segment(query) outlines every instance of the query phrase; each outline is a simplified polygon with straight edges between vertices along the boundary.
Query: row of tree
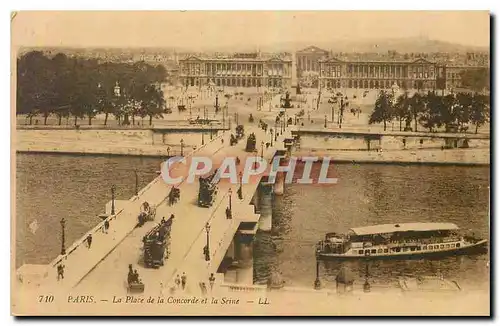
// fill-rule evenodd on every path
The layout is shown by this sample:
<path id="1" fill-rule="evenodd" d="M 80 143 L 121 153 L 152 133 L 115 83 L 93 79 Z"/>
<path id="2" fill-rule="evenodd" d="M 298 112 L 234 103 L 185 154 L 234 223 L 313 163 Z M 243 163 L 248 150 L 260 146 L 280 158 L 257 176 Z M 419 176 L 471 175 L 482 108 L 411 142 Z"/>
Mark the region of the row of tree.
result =
<path id="1" fill-rule="evenodd" d="M 489 121 L 490 111 L 490 101 L 489 96 L 477 93 L 473 94 L 469 93 L 465 93 L 451 94 L 444 96 L 439 95 L 435 92 L 431 91 L 426 94 L 416 93 L 411 97 L 407 92 L 396 97 L 391 92 L 381 91 L 375 103 L 375 106 L 369 119 L 369 124 L 378 123 L 383 123 L 385 132 L 388 123 L 395 120 L 399 122 L 399 130 L 412 131 L 418 131 L 419 124 L 426 128 L 431 132 L 435 131 L 439 128 L 444 127 L 446 132 L 466 131 L 469 123 L 475 125 L 475 132 L 477 133 L 479 127 Z M 412 130 L 412 121 L 414 127 Z"/>
<path id="2" fill-rule="evenodd" d="M 129 124 L 129 117 L 132 117 L 132 124 L 136 116 L 144 118 L 148 116 L 151 125 L 153 117 L 161 117 L 165 107 L 165 98 L 160 84 L 167 79 L 167 73 L 164 67 L 160 65 L 155 67 L 142 62 L 132 64 L 122 63 L 100 63 L 96 60 L 70 57 L 60 53 L 50 58 L 39 51 L 33 51 L 25 54 L 17 59 L 17 102 L 16 113 L 29 116 L 31 125 L 33 116 L 42 115 L 46 125 L 48 116 L 57 115 L 59 125 L 64 117 L 73 117 L 76 125 L 78 120 L 87 117 L 89 125 L 97 114 L 105 113 L 105 126 L 111 113 L 123 124 Z"/>

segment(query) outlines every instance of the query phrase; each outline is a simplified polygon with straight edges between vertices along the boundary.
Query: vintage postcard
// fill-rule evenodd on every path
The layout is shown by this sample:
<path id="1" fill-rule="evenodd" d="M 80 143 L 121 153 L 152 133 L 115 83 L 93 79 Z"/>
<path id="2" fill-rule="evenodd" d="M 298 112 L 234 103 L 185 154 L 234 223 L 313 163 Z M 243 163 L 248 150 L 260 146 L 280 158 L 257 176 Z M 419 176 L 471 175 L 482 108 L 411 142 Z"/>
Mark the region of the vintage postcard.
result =
<path id="1" fill-rule="evenodd" d="M 45 12 L 12 13 L 12 228 L 11 313 L 20 316 L 50 315 L 249 316 L 490 316 L 490 16 L 488 11 L 342 11 L 261 11 Z"/>

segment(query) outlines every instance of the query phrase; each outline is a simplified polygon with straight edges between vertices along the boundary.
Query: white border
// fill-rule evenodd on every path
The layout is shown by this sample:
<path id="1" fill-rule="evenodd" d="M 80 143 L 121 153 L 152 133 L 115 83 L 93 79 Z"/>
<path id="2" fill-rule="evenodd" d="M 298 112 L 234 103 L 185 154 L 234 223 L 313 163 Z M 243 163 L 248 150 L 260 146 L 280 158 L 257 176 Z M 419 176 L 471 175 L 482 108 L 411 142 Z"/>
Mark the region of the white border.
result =
<path id="1" fill-rule="evenodd" d="M 123 0 L 117 1 L 87 0 L 81 3 L 60 0 L 56 1 L 16 0 L 11 8 L 6 0 L 0 3 L 2 16 L 0 32 L 3 48 L 1 52 L 2 60 L 2 69 L 1 73 L 3 110 L 7 113 L 10 108 L 10 50 L 10 29 L 9 18 L 11 10 L 54 10 L 58 9 L 73 10 L 81 9 L 90 10 L 126 10 L 164 9 L 162 10 L 227 9 L 240 10 L 244 9 L 257 10 L 364 10 L 487 10 L 498 13 L 498 1 L 460 1 L 438 2 L 434 0 L 403 1 L 399 0 L 391 1 L 384 0 L 372 1 L 368 0 L 348 1 L 340 1 L 310 0 L 298 2 L 284 1 L 253 0 L 249 2 L 233 1 L 221 1 L 185 0 L 174 3 L 170 1 L 139 1 Z M 4 214 L 2 218 L 3 223 L 2 232 L 3 244 L 0 248 L 4 265 L 2 269 L 2 287 L 1 306 L 2 325 L 9 325 L 14 323 L 14 319 L 10 315 L 10 273 L 5 262 L 10 260 L 9 242 L 4 239 L 10 239 L 10 220 L 8 215 Z M 0 141 L 3 152 L 1 163 L 1 192 L 0 196 L 2 212 L 10 211 L 10 186 L 8 181 L 10 177 L 10 120 L 4 112 L 4 117 L 1 121 L 0 136 Z M 86 324 L 103 325 L 111 321 L 93 321 L 82 321 Z M 417 323 L 433 324 L 438 322 L 426 320 Z M 500 113 L 496 113 L 495 123 L 498 127 Z M 161 323 L 177 324 L 179 321 L 169 320 Z M 497 274 L 491 278 L 498 280 L 498 267 L 495 263 Z M 498 262 L 498 249 L 493 261 Z M 494 35 L 493 41 L 498 41 L 498 35 Z M 335 323 L 346 323 L 341 320 L 334 320 Z M 496 152 L 498 152 L 500 144 L 496 143 Z M 499 198 L 495 196 L 494 201 L 500 203 Z M 358 324 L 362 321 L 356 321 L 349 324 Z M 269 323 L 259 319 L 258 323 Z M 498 94 L 498 84 L 494 90 Z M 498 59 L 495 54 L 494 63 Z M 455 322 L 440 320 L 439 322 Z M 498 220 L 494 232 L 498 227 Z M 205 323 L 208 321 L 199 321 Z"/>

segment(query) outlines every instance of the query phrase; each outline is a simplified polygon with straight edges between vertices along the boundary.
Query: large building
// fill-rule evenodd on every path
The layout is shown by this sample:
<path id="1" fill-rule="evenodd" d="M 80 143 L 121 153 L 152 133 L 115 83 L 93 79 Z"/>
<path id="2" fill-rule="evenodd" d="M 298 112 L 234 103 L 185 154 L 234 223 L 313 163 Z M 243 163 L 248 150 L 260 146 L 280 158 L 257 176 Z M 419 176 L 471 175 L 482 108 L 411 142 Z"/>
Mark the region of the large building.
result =
<path id="1" fill-rule="evenodd" d="M 296 52 L 296 58 L 297 76 L 300 78 L 306 73 L 314 72 L 319 74 L 320 70 L 320 62 L 323 58 L 328 57 L 329 52 L 314 46 L 310 46 L 302 50 Z"/>
<path id="2" fill-rule="evenodd" d="M 214 85 L 220 87 L 226 86 L 235 87 L 281 87 L 288 88 L 291 86 L 292 68 L 292 59 L 289 53 L 278 54 L 246 53 L 240 54 L 206 56 L 200 55 L 191 55 L 180 61 L 180 77 L 181 83 L 185 86 L 195 86 L 200 87 L 210 85 Z"/>
<path id="3" fill-rule="evenodd" d="M 436 88 L 436 63 L 420 58 L 410 61 L 391 60 L 381 61 L 361 60 L 357 61 L 351 60 L 347 61 L 332 57 L 320 60 L 320 81 L 321 87 L 334 88 L 362 88 L 366 89 L 373 88 L 379 89 L 390 88 L 395 84 L 404 89 L 432 89 Z"/>
<path id="4" fill-rule="evenodd" d="M 407 54 L 399 54 L 394 51 L 389 54 L 370 53 L 356 54 L 345 54 L 337 56 L 325 56 L 320 61 L 320 69 L 319 78 L 321 87 L 336 88 L 389 89 L 395 84 L 404 89 L 432 90 L 437 89 L 452 89 L 461 87 L 461 74 L 464 70 L 484 68 L 489 67 L 489 61 L 482 56 L 473 56 L 473 61 L 469 55 L 451 60 L 434 60 Z"/>

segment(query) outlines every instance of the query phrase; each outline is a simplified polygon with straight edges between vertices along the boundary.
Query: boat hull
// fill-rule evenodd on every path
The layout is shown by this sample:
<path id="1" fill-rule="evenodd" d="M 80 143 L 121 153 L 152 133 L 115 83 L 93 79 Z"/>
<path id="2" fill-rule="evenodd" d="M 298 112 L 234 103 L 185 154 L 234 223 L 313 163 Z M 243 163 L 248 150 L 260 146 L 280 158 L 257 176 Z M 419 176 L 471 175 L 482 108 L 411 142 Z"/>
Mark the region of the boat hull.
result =
<path id="1" fill-rule="evenodd" d="M 413 251 L 402 253 L 392 253 L 376 255 L 350 255 L 316 252 L 316 258 L 324 260 L 377 260 L 388 259 L 395 260 L 402 259 L 400 260 L 415 259 L 441 257 L 474 254 L 488 253 L 487 243 L 488 244 L 487 240 L 481 240 L 474 244 L 464 247 L 445 250 L 431 251 L 421 251 L 417 252 Z"/>

